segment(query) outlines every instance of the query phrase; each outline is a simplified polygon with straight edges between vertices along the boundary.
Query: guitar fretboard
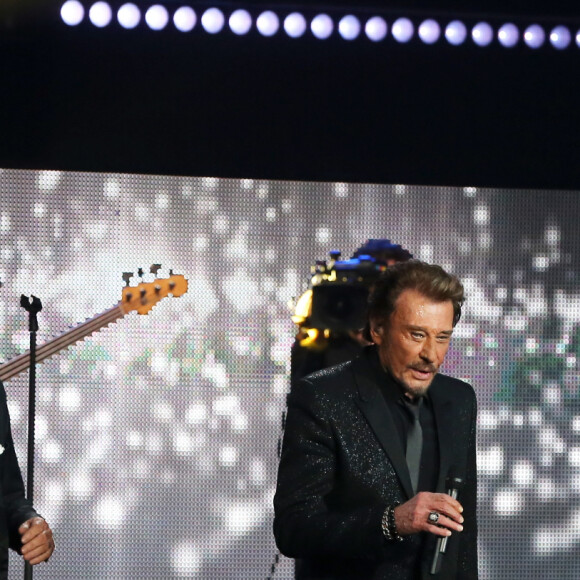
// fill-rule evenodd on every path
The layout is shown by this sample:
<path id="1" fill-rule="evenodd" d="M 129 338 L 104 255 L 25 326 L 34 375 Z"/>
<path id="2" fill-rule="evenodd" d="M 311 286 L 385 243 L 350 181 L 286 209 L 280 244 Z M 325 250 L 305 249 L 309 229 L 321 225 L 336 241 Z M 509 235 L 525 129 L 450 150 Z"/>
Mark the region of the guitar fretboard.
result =
<path id="1" fill-rule="evenodd" d="M 121 318 L 126 314 L 120 301 L 117 305 L 103 312 L 72 328 L 61 335 L 37 347 L 36 352 L 36 362 L 39 363 L 49 357 L 98 331 Z M 22 372 L 26 371 L 30 365 L 30 352 L 28 351 L 1 365 L 0 366 L 0 381 L 6 381 Z"/>

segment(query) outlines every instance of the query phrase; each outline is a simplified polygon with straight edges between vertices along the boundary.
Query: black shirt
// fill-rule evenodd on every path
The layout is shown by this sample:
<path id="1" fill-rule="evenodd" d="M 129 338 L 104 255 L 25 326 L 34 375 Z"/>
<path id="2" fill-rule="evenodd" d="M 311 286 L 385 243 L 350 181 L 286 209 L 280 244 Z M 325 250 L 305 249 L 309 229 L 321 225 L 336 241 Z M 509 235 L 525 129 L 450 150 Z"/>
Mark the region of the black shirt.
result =
<path id="1" fill-rule="evenodd" d="M 439 449 L 436 424 L 431 401 L 427 392 L 423 399 L 420 411 L 420 419 L 423 435 L 423 443 L 421 455 L 421 463 L 419 475 L 418 491 L 435 491 L 437 483 L 439 468 Z M 384 377 L 381 391 L 391 411 L 396 428 L 399 435 L 403 451 L 405 454 L 407 443 L 407 434 L 413 422 L 411 411 L 406 408 L 404 402 L 405 395 L 403 390 L 390 373 L 384 370 L 377 353 L 376 361 Z"/>

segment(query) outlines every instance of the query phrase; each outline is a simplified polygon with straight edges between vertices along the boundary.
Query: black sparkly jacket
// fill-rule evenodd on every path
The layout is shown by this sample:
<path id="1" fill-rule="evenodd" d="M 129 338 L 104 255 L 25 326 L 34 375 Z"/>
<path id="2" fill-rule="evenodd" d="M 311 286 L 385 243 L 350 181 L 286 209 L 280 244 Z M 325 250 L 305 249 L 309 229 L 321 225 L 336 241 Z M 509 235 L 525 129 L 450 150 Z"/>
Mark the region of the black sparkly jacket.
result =
<path id="1" fill-rule="evenodd" d="M 6 580 L 8 576 L 8 547 L 20 552 L 21 544 L 18 527 L 27 520 L 38 515 L 25 498 L 23 482 L 15 453 L 5 392 L 4 388 L 0 382 L 0 580 Z"/>
<path id="2" fill-rule="evenodd" d="M 353 361 L 315 373 L 297 383 L 288 399 L 288 411 L 274 503 L 275 513 L 274 532 L 278 548 L 288 557 L 301 559 L 297 578 L 304 580 L 439 580 L 477 580 L 476 467 L 475 425 L 476 421 L 476 398 L 471 386 L 459 380 L 437 374 L 429 390 L 438 433 L 440 456 L 437 492 L 445 492 L 445 479 L 451 467 L 466 480 L 459 497 L 464 508 L 464 531 L 451 535 L 440 574 L 432 577 L 428 571 L 436 540 L 435 536 L 423 533 L 405 537 L 403 541 L 387 541 L 382 534 L 381 519 L 387 505 L 406 502 L 413 494 L 404 452 L 387 403 L 379 389 L 380 373 L 377 369 L 378 356 L 373 346 Z"/>

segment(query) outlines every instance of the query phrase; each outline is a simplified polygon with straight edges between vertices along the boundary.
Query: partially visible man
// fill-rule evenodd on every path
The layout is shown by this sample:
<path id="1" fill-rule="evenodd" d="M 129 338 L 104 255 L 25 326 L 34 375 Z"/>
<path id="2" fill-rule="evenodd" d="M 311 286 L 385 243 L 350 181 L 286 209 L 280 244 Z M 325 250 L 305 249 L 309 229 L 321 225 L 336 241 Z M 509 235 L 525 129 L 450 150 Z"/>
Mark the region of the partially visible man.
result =
<path id="1" fill-rule="evenodd" d="M 437 373 L 447 353 L 453 329 L 460 317 L 464 297 L 461 283 L 439 267 L 414 260 L 390 266 L 376 284 L 369 300 L 366 338 L 374 343 L 358 359 L 310 375 L 294 386 L 288 402 L 288 412 L 274 504 L 275 510 L 274 532 L 278 546 L 284 555 L 301 559 L 299 579 L 414 580 L 418 579 L 473 580 L 477 578 L 476 476 L 475 440 L 476 400 L 472 387 L 463 382 Z M 441 570 L 434 576 L 429 572 L 438 537 L 449 539 Z M 446 478 L 451 473 L 464 481 L 458 501 L 446 494 Z"/>
<path id="2" fill-rule="evenodd" d="M 26 561 L 33 565 L 48 560 L 54 550 L 54 543 L 52 531 L 47 523 L 34 509 L 30 503 L 25 497 L 23 482 L 16 456 L 12 437 L 5 390 L 0 382 L 0 580 L 6 580 L 8 576 L 8 547 L 21 554 Z"/>

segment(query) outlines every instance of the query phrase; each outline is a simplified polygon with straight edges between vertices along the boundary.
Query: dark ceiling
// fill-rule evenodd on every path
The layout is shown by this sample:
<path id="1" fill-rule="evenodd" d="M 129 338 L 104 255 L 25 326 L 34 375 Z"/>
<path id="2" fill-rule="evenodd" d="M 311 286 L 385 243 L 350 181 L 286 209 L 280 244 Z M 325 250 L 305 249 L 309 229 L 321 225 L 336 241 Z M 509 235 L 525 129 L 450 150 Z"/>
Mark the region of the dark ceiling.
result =
<path id="1" fill-rule="evenodd" d="M 514 48 L 465 46 L 453 47 L 440 40 L 432 47 L 416 41 L 401 46 L 390 37 L 376 44 L 362 38 L 348 42 L 335 35 L 324 42 L 309 36 L 295 41 L 281 34 L 265 39 L 254 33 L 240 39 L 228 31 L 212 36 L 197 28 L 189 35 L 173 31 L 123 30 L 113 25 L 101 31 L 86 23 L 72 29 L 59 22 L 57 2 L 5 4 L 0 22 L 0 167 L 39 168 L 309 180 L 580 189 L 579 136 L 580 48 L 575 45 L 561 52 L 547 45 L 536 52 L 520 44 Z M 412 16 L 461 15 L 470 24 L 484 17 L 497 24 L 508 16 L 519 24 L 568 22 L 575 33 L 580 27 L 579 8 L 559 3 L 484 2 L 465 6 L 463 2 L 421 2 L 403 3 L 413 8 Z M 392 2 L 364 2 L 363 7 L 381 6 L 388 14 L 409 13 Z M 353 2 L 325 2 L 327 10 L 342 12 Z M 252 2 L 252 6 L 276 6 L 275 2 Z M 363 14 L 366 10 L 358 4 L 353 12 Z"/>

